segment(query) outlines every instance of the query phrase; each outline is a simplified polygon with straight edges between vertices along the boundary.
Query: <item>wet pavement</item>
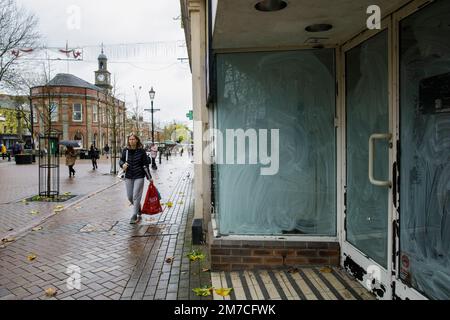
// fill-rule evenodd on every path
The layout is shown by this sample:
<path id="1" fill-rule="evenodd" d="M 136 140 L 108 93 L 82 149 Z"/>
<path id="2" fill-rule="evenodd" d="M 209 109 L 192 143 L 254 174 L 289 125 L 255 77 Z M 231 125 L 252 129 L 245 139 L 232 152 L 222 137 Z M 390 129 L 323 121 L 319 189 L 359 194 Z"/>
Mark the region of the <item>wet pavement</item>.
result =
<path id="1" fill-rule="evenodd" d="M 85 197 L 67 204 L 62 212 L 49 212 L 56 204 L 33 204 L 26 205 L 20 202 L 2 205 L 1 216 L 28 214 L 28 210 L 39 207 L 43 215 L 53 215 L 39 225 L 36 231 L 29 230 L 16 236 L 13 242 L 6 243 L 0 250 L 0 298 L 5 299 L 165 299 L 190 298 L 190 263 L 185 255 L 190 249 L 190 241 L 184 245 L 189 236 L 185 231 L 188 224 L 188 215 L 193 215 L 192 190 L 193 173 L 191 161 L 186 157 L 172 157 L 168 163 L 164 163 L 156 172 L 152 172 L 156 185 L 160 191 L 163 203 L 172 202 L 172 207 L 164 206 L 164 213 L 153 216 L 145 216 L 140 225 L 129 225 L 132 209 L 126 199 L 124 183 L 110 176 L 101 182 L 101 191 L 90 190 L 83 187 L 82 182 L 97 178 L 105 179 L 101 174 L 87 171 L 86 176 L 78 175 L 74 184 L 73 193 L 83 193 Z M 80 270 L 80 288 L 69 289 L 68 283 L 71 270 Z M 50 298 L 46 296 L 44 291 L 49 288 L 57 289 L 57 294 Z M 3 210 L 8 205 L 21 208 L 10 213 Z M 28 228 L 35 227 L 33 220 L 28 222 Z M 82 171 L 79 163 L 77 173 Z M 20 196 L 29 196 L 25 191 Z M 30 262 L 29 256 L 36 256 Z M 169 263 L 165 261 L 173 257 Z"/>
<path id="2" fill-rule="evenodd" d="M 193 165 L 190 158 L 173 156 L 152 173 L 157 187 L 162 195 L 163 213 L 153 216 L 145 216 L 139 225 L 129 225 L 132 209 L 126 198 L 124 183 L 108 173 L 111 165 L 105 160 L 99 162 L 99 171 L 93 172 L 89 160 L 77 162 L 77 175 L 75 179 L 61 178 L 61 192 L 69 192 L 78 196 L 63 204 L 36 203 L 25 204 L 19 200 L 35 195 L 37 183 L 22 184 L 28 180 L 23 175 L 32 180 L 37 178 L 37 166 L 21 166 L 19 172 L 14 164 L 0 163 L 0 175 L 9 181 L 9 187 L 2 182 L 0 189 L 0 235 L 9 237 L 11 241 L 0 245 L 0 300 L 34 299 L 91 300 L 266 300 L 374 299 L 367 291 L 340 269 L 303 268 L 291 270 L 265 270 L 234 272 L 210 272 L 207 245 L 193 246 L 191 230 L 194 209 L 193 194 Z M 193 288 L 233 288 L 225 298 L 212 289 L 211 295 L 203 297 L 195 295 Z M 194 249 L 205 253 L 205 259 L 198 261 L 189 261 L 187 255 Z M 56 289 L 56 295 L 44 293 L 49 288 Z M 55 205 L 63 205 L 62 211 L 54 211 Z M 32 209 L 40 212 L 35 215 L 31 214 Z"/>

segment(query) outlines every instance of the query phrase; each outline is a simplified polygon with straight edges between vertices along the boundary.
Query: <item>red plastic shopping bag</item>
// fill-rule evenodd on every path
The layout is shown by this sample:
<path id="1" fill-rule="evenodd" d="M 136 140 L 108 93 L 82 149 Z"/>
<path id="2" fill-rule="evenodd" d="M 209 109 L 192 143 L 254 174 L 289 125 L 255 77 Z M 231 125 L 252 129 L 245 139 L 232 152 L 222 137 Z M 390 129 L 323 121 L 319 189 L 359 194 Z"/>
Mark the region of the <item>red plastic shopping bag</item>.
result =
<path id="1" fill-rule="evenodd" d="M 163 211 L 159 200 L 158 191 L 152 182 L 149 186 L 147 192 L 143 206 L 141 212 L 143 214 L 154 215 L 162 212 Z"/>

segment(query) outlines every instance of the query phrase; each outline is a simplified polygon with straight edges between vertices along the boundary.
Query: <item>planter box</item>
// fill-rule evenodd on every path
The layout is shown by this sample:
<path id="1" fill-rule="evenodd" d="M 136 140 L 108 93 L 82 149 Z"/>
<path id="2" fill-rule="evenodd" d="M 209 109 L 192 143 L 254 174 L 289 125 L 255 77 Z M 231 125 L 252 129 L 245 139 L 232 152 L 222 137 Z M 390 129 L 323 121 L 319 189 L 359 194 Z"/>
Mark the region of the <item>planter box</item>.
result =
<path id="1" fill-rule="evenodd" d="M 33 155 L 29 154 L 21 154 L 19 155 L 15 155 L 15 161 L 17 165 L 30 164 L 32 164 L 33 160 Z"/>

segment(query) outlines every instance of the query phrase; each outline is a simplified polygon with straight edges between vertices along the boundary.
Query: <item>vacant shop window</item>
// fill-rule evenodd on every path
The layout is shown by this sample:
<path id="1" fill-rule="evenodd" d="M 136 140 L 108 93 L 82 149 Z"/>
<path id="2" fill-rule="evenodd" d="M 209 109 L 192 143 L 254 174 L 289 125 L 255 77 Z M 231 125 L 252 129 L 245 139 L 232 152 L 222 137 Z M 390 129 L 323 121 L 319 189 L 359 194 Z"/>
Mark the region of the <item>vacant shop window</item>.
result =
<path id="1" fill-rule="evenodd" d="M 216 165 L 215 176 L 216 206 L 221 234 L 272 235 L 292 234 L 299 235 L 319 235 L 334 236 L 336 232 L 336 139 L 334 123 L 335 115 L 335 91 L 334 50 L 323 50 L 221 54 L 217 58 L 217 86 L 216 127 L 223 136 L 223 144 L 235 145 L 232 149 L 225 147 L 214 150 L 218 157 L 222 157 L 223 163 Z M 237 139 L 226 139 L 227 130 L 247 133 L 244 153 L 239 150 Z M 279 130 L 278 139 L 272 140 L 276 135 L 270 130 Z M 261 174 L 264 168 L 272 172 L 268 175 Z M 268 157 L 273 161 L 268 165 Z M 278 160 L 278 165 L 273 163 Z"/>
<path id="2" fill-rule="evenodd" d="M 450 1 L 442 0 L 429 5 L 401 22 L 401 57 L 400 61 L 401 83 L 400 109 L 401 153 L 400 219 L 401 279 L 432 299 L 450 299 L 450 293 L 450 78 Z"/>

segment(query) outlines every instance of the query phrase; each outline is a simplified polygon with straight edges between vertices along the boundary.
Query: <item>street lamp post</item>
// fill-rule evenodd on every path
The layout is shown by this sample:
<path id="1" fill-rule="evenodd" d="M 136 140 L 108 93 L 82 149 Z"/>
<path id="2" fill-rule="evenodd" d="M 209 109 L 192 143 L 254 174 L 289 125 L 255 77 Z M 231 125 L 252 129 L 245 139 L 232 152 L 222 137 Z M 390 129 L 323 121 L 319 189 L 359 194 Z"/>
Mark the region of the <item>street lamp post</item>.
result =
<path id="1" fill-rule="evenodd" d="M 151 102 L 151 114 L 152 132 L 152 144 L 154 144 L 154 124 L 153 113 L 154 115 L 153 103 L 155 95 L 155 92 L 152 86 L 151 89 L 149 92 L 149 94 Z"/>

